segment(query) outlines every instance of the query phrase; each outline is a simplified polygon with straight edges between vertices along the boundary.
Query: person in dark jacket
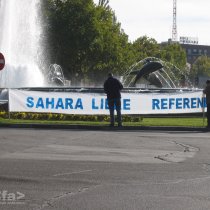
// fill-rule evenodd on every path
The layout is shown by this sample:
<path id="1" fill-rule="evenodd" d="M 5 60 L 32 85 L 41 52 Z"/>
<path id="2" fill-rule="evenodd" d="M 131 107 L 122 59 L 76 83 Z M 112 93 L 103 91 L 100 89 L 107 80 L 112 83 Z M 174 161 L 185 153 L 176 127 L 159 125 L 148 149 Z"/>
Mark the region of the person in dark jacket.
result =
<path id="1" fill-rule="evenodd" d="M 110 126 L 114 126 L 115 121 L 114 116 L 114 110 L 116 107 L 117 116 L 118 127 L 122 126 L 121 111 L 121 92 L 120 92 L 123 88 L 123 86 L 121 82 L 118 79 L 114 78 L 112 73 L 110 73 L 108 74 L 108 78 L 104 83 L 104 91 L 107 95 L 108 104 L 110 113 Z"/>
<path id="2" fill-rule="evenodd" d="M 206 82 L 206 86 L 204 90 L 203 91 L 204 94 L 206 94 L 206 98 L 207 110 L 207 128 L 210 128 L 210 80 L 207 80 Z"/>

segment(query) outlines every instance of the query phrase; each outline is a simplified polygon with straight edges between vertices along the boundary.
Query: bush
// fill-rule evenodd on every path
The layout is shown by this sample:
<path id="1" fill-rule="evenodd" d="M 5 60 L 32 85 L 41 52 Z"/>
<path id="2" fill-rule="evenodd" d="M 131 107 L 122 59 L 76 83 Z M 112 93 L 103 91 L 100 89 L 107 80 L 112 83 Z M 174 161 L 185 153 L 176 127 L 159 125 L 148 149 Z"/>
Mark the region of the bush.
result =
<path id="1" fill-rule="evenodd" d="M 10 113 L 10 118 L 12 119 L 32 120 L 50 120 L 61 121 L 59 120 L 66 121 L 83 121 L 102 122 L 109 122 L 110 120 L 110 116 L 108 115 L 72 115 L 66 114 L 48 113 L 30 113 L 18 112 L 16 113 Z M 143 117 L 130 116 L 128 115 L 123 115 L 122 117 L 122 121 L 125 122 L 139 122 L 143 121 Z M 3 112 L 0 112 L 0 117 L 6 119 L 8 119 L 9 117 L 8 112 Z"/>

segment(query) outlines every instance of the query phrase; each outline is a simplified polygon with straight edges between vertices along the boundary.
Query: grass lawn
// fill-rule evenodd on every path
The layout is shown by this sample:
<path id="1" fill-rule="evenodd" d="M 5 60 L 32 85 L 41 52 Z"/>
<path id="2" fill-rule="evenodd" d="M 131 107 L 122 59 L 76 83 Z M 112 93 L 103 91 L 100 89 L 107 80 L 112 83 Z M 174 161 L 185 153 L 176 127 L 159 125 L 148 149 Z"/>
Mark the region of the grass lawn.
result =
<path id="1" fill-rule="evenodd" d="M 174 118 L 146 118 L 145 116 L 141 122 L 123 122 L 124 127 L 125 126 L 176 126 L 195 127 L 201 127 L 206 126 L 206 117 L 203 123 L 203 118 L 199 117 L 191 118 L 184 118 L 180 117 Z M 49 124 L 78 125 L 96 125 L 101 126 L 110 124 L 107 122 L 85 121 L 70 121 L 42 120 L 22 120 L 10 119 L 6 119 L 0 118 L 0 124 L 8 123 L 11 124 L 26 124 L 24 123 L 33 124 L 37 123 L 40 124 Z"/>

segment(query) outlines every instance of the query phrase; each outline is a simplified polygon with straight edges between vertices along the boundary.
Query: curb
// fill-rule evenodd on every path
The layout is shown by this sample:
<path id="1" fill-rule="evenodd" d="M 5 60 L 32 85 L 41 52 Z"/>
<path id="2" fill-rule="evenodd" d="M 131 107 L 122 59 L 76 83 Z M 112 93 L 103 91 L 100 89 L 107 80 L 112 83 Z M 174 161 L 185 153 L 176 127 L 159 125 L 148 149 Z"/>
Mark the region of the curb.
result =
<path id="1" fill-rule="evenodd" d="M 132 126 L 114 127 L 104 126 L 84 125 L 67 125 L 47 124 L 9 124 L 3 123 L 5 124 L 0 124 L 0 128 L 26 128 L 45 129 L 67 129 L 78 130 L 105 131 L 136 131 L 141 130 L 168 131 L 176 131 L 201 132 L 209 132 L 210 130 L 204 127 L 182 127 L 162 126 Z"/>

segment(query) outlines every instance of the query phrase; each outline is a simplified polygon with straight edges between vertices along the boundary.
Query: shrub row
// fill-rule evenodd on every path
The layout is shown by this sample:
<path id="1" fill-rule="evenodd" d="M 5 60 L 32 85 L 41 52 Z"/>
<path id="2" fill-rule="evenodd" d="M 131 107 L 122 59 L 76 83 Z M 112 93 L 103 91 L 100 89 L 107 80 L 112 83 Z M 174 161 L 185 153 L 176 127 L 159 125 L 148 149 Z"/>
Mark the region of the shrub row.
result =
<path id="1" fill-rule="evenodd" d="M 18 112 L 16 113 L 10 113 L 10 119 L 14 119 L 31 120 L 53 120 L 72 121 L 86 121 L 101 122 L 103 121 L 108 122 L 110 119 L 108 115 L 72 115 L 64 114 L 46 113 L 32 113 Z M 124 115 L 126 116 L 122 116 L 124 122 L 139 122 L 143 120 L 143 118 L 142 117 L 130 116 Z M 9 116 L 8 112 L 0 112 L 0 117 L 8 120 Z"/>

